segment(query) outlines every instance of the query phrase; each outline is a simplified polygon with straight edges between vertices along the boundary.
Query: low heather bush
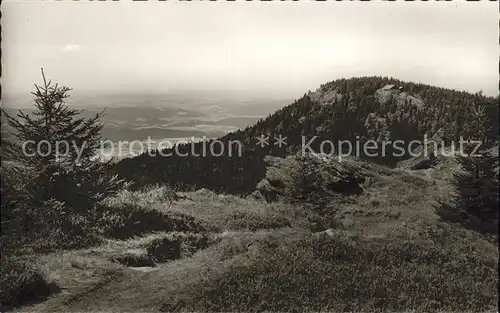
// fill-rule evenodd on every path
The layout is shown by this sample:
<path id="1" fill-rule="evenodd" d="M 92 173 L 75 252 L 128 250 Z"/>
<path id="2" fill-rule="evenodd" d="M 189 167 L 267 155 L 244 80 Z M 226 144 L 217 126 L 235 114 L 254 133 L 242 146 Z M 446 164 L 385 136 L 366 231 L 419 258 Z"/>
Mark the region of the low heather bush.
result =
<path id="1" fill-rule="evenodd" d="M 498 300 L 497 288 L 498 278 L 497 271 L 498 253 L 495 247 L 479 237 L 474 237 L 460 229 L 446 226 L 419 223 L 405 225 L 385 238 L 351 236 L 341 232 L 311 236 L 276 238 L 268 237 L 243 247 L 236 253 L 246 255 L 244 263 L 237 263 L 220 275 L 191 286 L 180 292 L 186 300 L 173 306 L 165 301 L 164 311 L 169 309 L 197 311 L 246 311 L 251 312 L 274 311 L 403 311 L 407 310 L 424 311 L 486 311 L 495 308 Z"/>
<path id="2" fill-rule="evenodd" d="M 44 299 L 52 293 L 58 291 L 57 286 L 47 281 L 44 273 L 36 263 L 36 261 L 32 260 L 9 257 L 2 254 L 0 272 L 0 298 L 1 302 L 0 309 L 2 312 L 21 305 L 38 301 Z"/>

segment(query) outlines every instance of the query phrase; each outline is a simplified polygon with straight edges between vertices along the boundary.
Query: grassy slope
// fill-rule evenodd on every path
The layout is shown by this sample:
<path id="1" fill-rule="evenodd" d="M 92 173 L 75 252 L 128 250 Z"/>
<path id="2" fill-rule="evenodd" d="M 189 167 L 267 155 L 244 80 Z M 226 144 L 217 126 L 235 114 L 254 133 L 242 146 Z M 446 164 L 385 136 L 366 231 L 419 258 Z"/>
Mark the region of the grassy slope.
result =
<path id="1" fill-rule="evenodd" d="M 177 260 L 151 267 L 132 268 L 112 261 L 118 257 L 134 255 L 140 258 L 145 256 L 147 245 L 156 239 L 168 237 L 172 234 L 161 232 L 123 240 L 108 240 L 102 246 L 84 250 L 58 252 L 42 256 L 41 263 L 63 291 L 45 302 L 22 310 L 49 311 L 200 311 L 320 311 L 432 310 L 479 311 L 491 310 L 497 303 L 497 272 L 498 252 L 495 244 L 470 231 L 438 221 L 434 208 L 437 197 L 446 200 L 451 190 L 447 180 L 453 169 L 451 163 L 440 169 L 412 171 L 401 169 L 392 170 L 365 163 L 364 168 L 371 177 L 364 184 L 365 193 L 355 198 L 338 200 L 339 227 L 331 235 L 310 233 L 310 215 L 297 208 L 282 204 L 268 204 L 255 200 L 215 194 L 204 190 L 185 194 L 186 198 L 169 205 L 163 200 L 161 188 L 140 194 L 124 193 L 110 203 L 118 208 L 128 203 L 160 212 L 179 212 L 193 216 L 197 222 L 205 226 L 205 234 L 214 243 L 209 247 Z"/>

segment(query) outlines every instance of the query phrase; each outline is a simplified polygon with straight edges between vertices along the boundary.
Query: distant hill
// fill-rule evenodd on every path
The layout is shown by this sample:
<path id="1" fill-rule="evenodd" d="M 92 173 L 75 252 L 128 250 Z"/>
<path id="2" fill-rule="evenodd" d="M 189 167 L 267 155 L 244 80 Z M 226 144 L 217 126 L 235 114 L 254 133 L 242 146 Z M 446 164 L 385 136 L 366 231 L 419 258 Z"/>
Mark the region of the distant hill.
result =
<path id="1" fill-rule="evenodd" d="M 407 143 L 412 140 L 422 140 L 425 134 L 430 137 L 439 132 L 447 141 L 459 138 L 466 108 L 480 103 L 488 106 L 493 130 L 498 130 L 498 99 L 489 97 L 417 83 L 407 82 L 385 77 L 361 77 L 335 80 L 322 85 L 315 92 L 309 92 L 289 105 L 282 108 L 253 125 L 242 130 L 230 133 L 219 139 L 225 143 L 238 140 L 244 145 L 243 157 L 228 156 L 228 151 L 222 156 L 212 156 L 202 157 L 190 156 L 192 152 L 189 146 L 178 147 L 180 151 L 188 153 L 187 157 L 174 156 L 168 157 L 141 155 L 132 159 L 124 160 L 117 164 L 116 171 L 122 176 L 135 182 L 140 185 L 158 182 L 176 184 L 183 188 L 206 188 L 233 193 L 247 193 L 252 191 L 259 180 L 264 176 L 265 168 L 263 160 L 265 155 L 284 156 L 302 149 L 302 135 L 306 138 L 318 137 L 310 146 L 318 150 L 321 140 L 348 140 L 363 143 L 369 140 L 380 142 L 384 140 L 402 140 Z M 384 157 L 370 157 L 362 153 L 359 157 L 394 165 L 406 157 L 389 157 L 393 151 L 389 148 Z M 272 143 L 266 147 L 257 146 L 256 138 L 262 134 L 269 134 Z M 287 138 L 287 145 L 280 147 L 274 145 L 272 138 L 279 134 Z M 193 148 L 196 154 L 203 149 L 203 143 L 196 143 Z"/>

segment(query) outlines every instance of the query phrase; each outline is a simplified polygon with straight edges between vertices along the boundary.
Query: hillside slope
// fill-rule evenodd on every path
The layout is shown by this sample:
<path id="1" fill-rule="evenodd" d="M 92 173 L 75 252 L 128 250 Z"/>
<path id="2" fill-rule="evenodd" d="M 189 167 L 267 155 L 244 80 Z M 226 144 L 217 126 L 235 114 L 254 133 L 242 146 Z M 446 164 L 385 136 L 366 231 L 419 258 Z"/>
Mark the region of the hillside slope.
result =
<path id="1" fill-rule="evenodd" d="M 374 77 L 360 77 L 362 78 L 340 79 L 324 84 L 314 92 L 310 92 L 294 102 L 241 131 L 234 132 L 220 138 L 224 145 L 224 152 L 218 156 L 220 146 L 216 146 L 215 156 L 209 153 L 206 157 L 197 157 L 208 144 L 198 143 L 192 147 L 187 145 L 179 147 L 179 154 L 174 150 L 165 150 L 165 155 L 172 152 L 173 156 L 150 155 L 146 154 L 119 162 L 115 169 L 121 176 L 135 182 L 138 187 L 153 183 L 169 183 L 185 190 L 204 188 L 236 194 L 249 194 L 265 175 L 265 163 L 263 159 L 266 155 L 285 156 L 298 151 L 316 135 L 310 147 L 317 152 L 322 141 L 328 140 L 334 142 L 334 151 L 340 151 L 335 143 L 341 140 L 348 140 L 354 145 L 357 141 L 361 145 L 369 140 L 380 142 L 401 140 L 407 144 L 413 140 L 423 140 L 425 134 L 431 137 L 438 132 L 443 133 L 443 139 L 449 141 L 458 139 L 462 131 L 463 113 L 467 107 L 481 103 L 487 106 L 493 130 L 498 130 L 498 108 L 496 100 L 481 95 L 401 81 L 392 78 Z M 405 153 L 400 157 L 392 157 L 394 149 L 389 146 L 385 156 L 381 156 L 379 144 L 377 157 L 368 156 L 361 150 L 358 157 L 394 166 L 397 162 L 408 158 L 409 147 L 404 147 Z M 270 137 L 268 146 L 259 146 L 257 138 L 264 134 Z M 237 148 L 229 149 L 231 142 L 240 142 L 242 147 L 242 155 L 237 157 Z M 286 145 L 277 146 L 274 137 L 281 135 L 286 138 Z"/>
<path id="2" fill-rule="evenodd" d="M 314 206 L 280 201 L 270 203 L 250 197 L 244 199 L 203 190 L 181 193 L 181 198 L 170 205 L 162 198 L 164 187 L 138 192 L 125 192 L 109 201 L 109 205 L 118 209 L 133 206 L 135 211 L 155 212 L 155 221 L 164 216 L 182 216 L 191 223 L 174 233 L 168 226 L 151 233 L 156 222 L 141 218 L 106 241 L 103 245 L 82 250 L 56 252 L 43 255 L 40 262 L 50 277 L 63 290 L 44 302 L 21 309 L 40 312 L 66 311 L 70 312 L 93 311 L 121 312 L 126 311 L 186 311 L 250 311 L 364 311 L 492 311 L 498 302 L 497 277 L 498 250 L 494 241 L 456 225 L 444 223 L 434 211 L 438 201 L 448 201 L 451 190 L 449 179 L 456 165 L 451 161 L 425 170 L 392 169 L 368 163 L 348 160 L 348 164 L 365 178 L 360 184 L 361 192 L 354 195 L 336 191 L 329 200 L 329 213 L 316 211 Z M 266 177 L 276 177 L 278 172 L 286 182 L 291 158 L 275 163 Z M 313 165 L 334 171 L 336 159 L 325 157 Z M 176 242 L 181 242 L 179 250 L 174 249 Z"/>

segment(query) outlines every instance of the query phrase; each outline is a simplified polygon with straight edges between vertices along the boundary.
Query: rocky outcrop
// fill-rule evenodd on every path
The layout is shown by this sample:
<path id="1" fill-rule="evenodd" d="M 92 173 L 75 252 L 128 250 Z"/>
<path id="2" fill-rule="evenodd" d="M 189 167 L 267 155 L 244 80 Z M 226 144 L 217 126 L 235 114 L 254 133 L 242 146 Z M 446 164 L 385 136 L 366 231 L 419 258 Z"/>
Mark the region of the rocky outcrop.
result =
<path id="1" fill-rule="evenodd" d="M 318 88 L 317 90 L 308 94 L 311 99 L 311 100 L 316 101 L 322 105 L 326 105 L 336 103 L 342 100 L 342 94 L 340 93 L 336 90 L 323 90 L 322 88 Z"/>
<path id="2" fill-rule="evenodd" d="M 342 195 L 355 194 L 362 192 L 361 184 L 364 182 L 364 177 L 347 161 L 339 162 L 332 156 L 316 154 L 308 154 L 304 156 L 300 155 L 289 156 L 285 158 L 273 157 L 269 156 L 264 159 L 268 164 L 265 178 L 259 182 L 256 188 L 259 193 L 268 201 L 274 201 L 281 197 L 292 199 L 302 196 L 305 193 L 313 192 L 325 197 Z"/>
<path id="3" fill-rule="evenodd" d="M 387 85 L 382 88 L 378 89 L 375 94 L 375 97 L 379 103 L 384 105 L 392 100 L 399 107 L 403 107 L 406 105 L 414 106 L 420 109 L 424 107 L 424 102 L 420 99 L 412 95 L 393 85 Z"/>
<path id="4" fill-rule="evenodd" d="M 412 156 L 412 157 L 404 161 L 400 161 L 397 165 L 397 167 L 402 168 L 413 170 L 427 169 L 433 167 L 437 164 L 443 161 L 447 158 L 449 158 L 450 151 L 444 147 L 444 130 L 440 129 L 432 136 L 428 138 L 427 142 L 410 151 Z"/>

